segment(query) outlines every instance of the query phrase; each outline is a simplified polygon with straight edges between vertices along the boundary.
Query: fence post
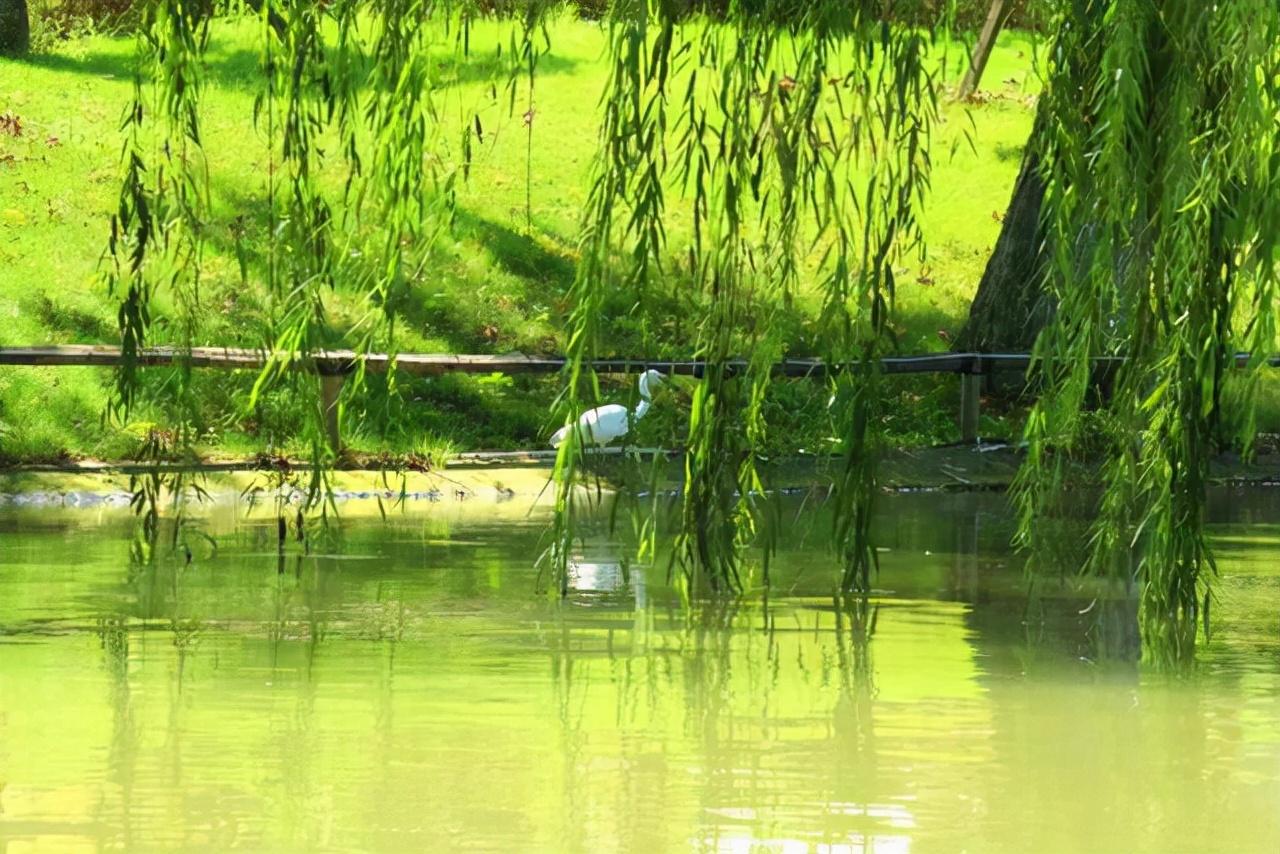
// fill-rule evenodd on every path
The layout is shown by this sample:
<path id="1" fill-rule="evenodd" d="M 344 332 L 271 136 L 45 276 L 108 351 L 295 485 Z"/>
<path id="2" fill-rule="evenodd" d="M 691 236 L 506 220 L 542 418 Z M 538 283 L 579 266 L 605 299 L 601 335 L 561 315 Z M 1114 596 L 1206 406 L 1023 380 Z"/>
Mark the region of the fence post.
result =
<path id="1" fill-rule="evenodd" d="M 978 437 L 980 410 L 980 398 L 983 380 L 983 374 L 975 373 L 960 373 L 960 412 L 959 423 L 962 442 L 974 442 Z"/>
<path id="2" fill-rule="evenodd" d="M 345 379 L 345 374 L 340 372 L 320 373 L 321 395 L 321 401 L 325 430 L 331 450 L 336 454 L 340 453 L 342 449 L 339 418 L 339 408 L 338 403 Z"/>

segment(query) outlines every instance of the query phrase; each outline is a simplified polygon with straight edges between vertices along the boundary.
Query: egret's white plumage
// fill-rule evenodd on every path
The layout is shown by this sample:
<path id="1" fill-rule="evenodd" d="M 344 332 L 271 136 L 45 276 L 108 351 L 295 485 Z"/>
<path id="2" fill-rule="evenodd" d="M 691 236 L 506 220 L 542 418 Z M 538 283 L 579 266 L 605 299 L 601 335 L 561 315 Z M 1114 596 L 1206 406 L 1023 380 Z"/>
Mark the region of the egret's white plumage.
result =
<path id="1" fill-rule="evenodd" d="M 567 425 L 556 432 L 551 438 L 551 447 L 559 447 L 568 437 L 571 429 L 580 429 L 583 444 L 603 446 L 627 433 L 632 422 L 640 419 L 647 413 L 651 402 L 651 384 L 663 381 L 663 374 L 649 369 L 640 376 L 639 385 L 640 402 L 632 414 L 627 407 L 617 404 L 610 404 L 590 410 L 582 414 L 573 425 Z"/>

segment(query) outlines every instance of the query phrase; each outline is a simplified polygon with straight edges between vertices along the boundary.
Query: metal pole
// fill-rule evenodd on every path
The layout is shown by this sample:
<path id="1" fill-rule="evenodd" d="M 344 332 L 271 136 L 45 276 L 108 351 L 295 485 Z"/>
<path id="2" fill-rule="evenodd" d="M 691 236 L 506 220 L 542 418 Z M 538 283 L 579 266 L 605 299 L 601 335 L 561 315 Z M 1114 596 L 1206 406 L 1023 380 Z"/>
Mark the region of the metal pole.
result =
<path id="1" fill-rule="evenodd" d="M 977 441 L 978 436 L 980 412 L 980 399 L 983 374 L 960 374 L 960 413 L 959 422 L 962 441 L 967 442 Z"/>

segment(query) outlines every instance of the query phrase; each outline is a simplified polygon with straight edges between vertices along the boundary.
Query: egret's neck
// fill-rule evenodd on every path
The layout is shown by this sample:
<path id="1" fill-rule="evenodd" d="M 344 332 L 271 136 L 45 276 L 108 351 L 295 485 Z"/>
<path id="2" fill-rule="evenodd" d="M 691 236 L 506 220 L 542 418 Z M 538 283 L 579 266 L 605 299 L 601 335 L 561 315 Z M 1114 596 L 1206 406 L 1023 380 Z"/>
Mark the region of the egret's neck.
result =
<path id="1" fill-rule="evenodd" d="M 650 407 L 650 402 L 646 394 L 636 407 L 633 415 L 633 419 L 637 420 L 644 417 Z"/>
<path id="2" fill-rule="evenodd" d="M 647 374 L 642 374 L 639 380 L 639 392 L 643 402 L 642 405 L 647 406 L 651 396 L 651 392 L 649 386 L 649 375 Z"/>

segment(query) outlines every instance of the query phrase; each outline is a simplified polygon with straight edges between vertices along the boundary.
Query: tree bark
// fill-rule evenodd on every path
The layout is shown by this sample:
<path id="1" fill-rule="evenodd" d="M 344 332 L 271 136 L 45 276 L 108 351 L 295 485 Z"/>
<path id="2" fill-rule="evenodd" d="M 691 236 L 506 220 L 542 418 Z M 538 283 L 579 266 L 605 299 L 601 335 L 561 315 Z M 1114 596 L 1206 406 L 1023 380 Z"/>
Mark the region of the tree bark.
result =
<path id="1" fill-rule="evenodd" d="M 0 0 L 0 54 L 15 56 L 27 53 L 30 47 L 30 25 L 28 8 L 26 0 Z"/>
<path id="2" fill-rule="evenodd" d="M 1037 142 L 1042 122 L 1037 119 L 1030 136 L 1003 225 L 971 305 L 969 319 L 954 343 L 957 350 L 983 352 L 1024 352 L 1029 350 L 1052 314 L 1052 307 L 1043 286 L 1045 236 L 1041 216 L 1045 188 L 1040 171 Z"/>

